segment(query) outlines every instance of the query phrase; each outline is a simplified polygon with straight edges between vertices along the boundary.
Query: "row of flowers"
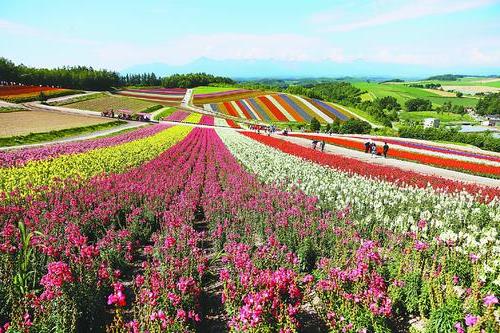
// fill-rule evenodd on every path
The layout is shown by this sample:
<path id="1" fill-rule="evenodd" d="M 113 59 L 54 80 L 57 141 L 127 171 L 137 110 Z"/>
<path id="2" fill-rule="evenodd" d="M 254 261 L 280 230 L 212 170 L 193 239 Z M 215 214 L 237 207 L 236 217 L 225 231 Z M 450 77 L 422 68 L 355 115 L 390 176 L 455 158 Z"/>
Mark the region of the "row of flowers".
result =
<path id="1" fill-rule="evenodd" d="M 236 158 L 267 183 L 283 182 L 293 188 L 297 187 L 319 197 L 317 204 L 329 213 L 309 216 L 316 208 L 302 206 L 300 197 L 292 198 L 274 192 L 269 205 L 257 208 L 257 215 L 266 214 L 280 207 L 281 199 L 296 205 L 268 220 L 259 221 L 248 212 L 236 215 L 237 223 L 231 224 L 226 221 L 218 229 L 225 239 L 237 239 L 239 243 L 231 244 L 227 252 L 239 250 L 274 232 L 277 242 L 286 246 L 288 265 L 297 261 L 301 272 L 311 272 L 313 276 L 303 275 L 298 287 L 331 331 L 407 331 L 411 317 L 416 324 L 412 329 L 425 328 L 429 331 L 482 330 L 493 332 L 499 329 L 498 293 L 500 289 L 500 244 L 496 227 L 498 223 L 498 204 L 492 205 L 481 204 L 465 193 L 446 194 L 436 192 L 430 188 L 397 187 L 384 182 L 341 172 L 302 160 L 229 131 L 219 130 L 219 134 Z M 242 289 L 239 300 L 250 300 L 243 305 L 243 313 L 249 316 L 242 324 L 256 322 L 251 316 L 256 311 L 266 313 L 265 306 L 259 306 L 264 298 L 241 281 L 253 281 L 254 267 L 262 260 L 271 265 L 279 261 L 280 255 L 274 255 L 272 260 L 266 260 L 265 252 L 256 252 L 254 257 L 245 256 L 243 252 L 229 256 L 239 270 L 238 277 L 232 278 L 234 269 L 221 273 L 230 300 L 234 299 L 233 292 Z M 346 200 L 345 195 L 350 192 L 352 200 Z M 473 215 L 482 210 L 485 215 Z M 273 307 L 268 314 L 277 313 Z M 255 209 L 255 202 L 248 202 Z M 296 299 L 286 296 L 292 302 Z"/>
<path id="2" fill-rule="evenodd" d="M 166 149 L 178 142 L 188 134 L 191 129 L 183 126 L 174 126 L 151 136 L 109 147 L 100 148 L 81 153 L 61 156 L 48 160 L 37 160 L 31 161 L 20 167 L 14 167 L 0 168 L 0 195 L 3 191 L 7 196 L 12 191 L 17 191 L 22 194 L 32 194 L 38 192 L 34 189 L 44 186 L 49 185 L 55 180 L 78 177 L 86 179 L 101 173 L 116 172 L 121 172 L 133 166 L 139 165 L 157 156 Z"/>
<path id="3" fill-rule="evenodd" d="M 9 151 L 0 151 L 0 167 L 18 167 L 24 165 L 30 161 L 43 160 L 57 157 L 61 155 L 65 155 L 81 153 L 100 148 L 115 146 L 150 136 L 168 128 L 168 126 L 162 125 L 155 125 L 140 128 L 135 130 L 110 137 L 98 138 L 81 141 L 55 144 L 32 148 L 21 149 Z"/>
<path id="4" fill-rule="evenodd" d="M 453 156 L 442 157 L 403 149 L 396 148 L 393 146 L 388 153 L 391 158 L 396 158 L 444 168 L 472 173 L 481 175 L 499 177 L 500 175 L 500 167 L 497 162 L 491 162 L 487 160 L 483 161 L 471 161 L 471 157 L 465 160 L 460 156 L 453 158 Z M 364 143 L 356 139 L 337 137 L 320 136 L 297 134 L 289 134 L 293 136 L 315 140 L 323 140 L 328 143 L 347 148 L 364 151 L 365 147 Z M 378 146 L 378 153 L 382 154 L 382 147 Z"/>
<path id="5" fill-rule="evenodd" d="M 400 139 L 381 137 L 371 137 L 372 140 L 376 140 L 380 142 L 388 142 L 386 143 L 427 151 L 431 151 L 441 153 L 448 155 L 457 155 L 479 159 L 500 162 L 500 156 L 494 154 L 494 153 L 485 151 L 480 153 L 471 151 L 466 148 L 458 149 L 460 148 L 453 148 L 440 146 L 437 144 L 433 144 L 418 142 L 412 140 L 401 138 Z M 350 137 L 355 138 L 366 140 L 368 138 L 354 135 L 350 135 Z"/>

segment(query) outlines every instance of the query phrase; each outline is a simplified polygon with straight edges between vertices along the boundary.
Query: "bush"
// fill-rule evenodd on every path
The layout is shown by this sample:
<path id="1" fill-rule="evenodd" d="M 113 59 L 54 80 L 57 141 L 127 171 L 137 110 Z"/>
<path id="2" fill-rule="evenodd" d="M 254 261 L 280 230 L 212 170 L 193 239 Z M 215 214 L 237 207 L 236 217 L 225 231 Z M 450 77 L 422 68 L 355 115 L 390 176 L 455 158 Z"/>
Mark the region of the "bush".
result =
<path id="1" fill-rule="evenodd" d="M 319 131 L 321 127 L 320 123 L 316 118 L 312 118 L 310 124 L 310 130 L 314 132 L 318 132 Z"/>
<path id="2" fill-rule="evenodd" d="M 414 98 L 416 99 L 411 99 L 405 102 L 405 106 L 407 110 L 407 111 L 411 112 L 416 111 L 425 111 L 432 110 L 432 104 L 430 100 L 428 100 L 420 98 Z"/>
<path id="3" fill-rule="evenodd" d="M 404 126 L 399 129 L 399 136 L 407 138 L 412 138 L 426 140 L 438 140 L 470 144 L 483 149 L 498 152 L 500 152 L 500 139 L 494 137 L 489 133 L 460 133 L 457 129 L 425 128 L 421 126 Z"/>
<path id="4" fill-rule="evenodd" d="M 362 120 L 351 118 L 342 124 L 339 133 L 344 134 L 365 134 L 369 133 L 371 129 L 371 125 L 367 122 Z"/>

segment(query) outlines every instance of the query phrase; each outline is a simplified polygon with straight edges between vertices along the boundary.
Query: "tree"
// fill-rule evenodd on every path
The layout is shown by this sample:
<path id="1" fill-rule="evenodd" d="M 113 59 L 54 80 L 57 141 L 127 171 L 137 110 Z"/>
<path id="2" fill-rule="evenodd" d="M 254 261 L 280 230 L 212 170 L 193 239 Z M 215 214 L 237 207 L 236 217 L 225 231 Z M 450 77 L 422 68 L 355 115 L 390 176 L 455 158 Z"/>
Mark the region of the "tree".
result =
<path id="1" fill-rule="evenodd" d="M 342 124 L 339 132 L 342 134 L 351 134 L 355 133 L 358 134 L 366 134 L 370 132 L 371 130 L 371 126 L 368 122 L 358 119 L 354 118 L 350 118 Z"/>
<path id="2" fill-rule="evenodd" d="M 497 93 L 493 94 L 489 94 L 481 98 L 478 102 L 476 106 L 476 112 L 480 115 L 485 115 L 500 114 L 500 93 Z"/>
<path id="3" fill-rule="evenodd" d="M 400 110 L 402 106 L 398 103 L 396 98 L 392 96 L 386 96 L 379 99 L 376 99 L 376 103 L 381 109 L 394 110 Z"/>
<path id="4" fill-rule="evenodd" d="M 429 100 L 424 99 L 420 98 L 414 98 L 416 99 L 411 99 L 405 102 L 405 106 L 407 110 L 407 111 L 411 112 L 418 111 L 427 111 L 432 110 L 432 102 Z"/>
<path id="5" fill-rule="evenodd" d="M 457 93 L 456 91 L 456 96 L 459 98 L 463 97 L 463 93 L 459 91 Z"/>
<path id="6" fill-rule="evenodd" d="M 321 127 L 320 123 L 316 118 L 312 118 L 310 122 L 310 127 L 311 131 L 316 132 L 318 132 L 319 131 Z"/>

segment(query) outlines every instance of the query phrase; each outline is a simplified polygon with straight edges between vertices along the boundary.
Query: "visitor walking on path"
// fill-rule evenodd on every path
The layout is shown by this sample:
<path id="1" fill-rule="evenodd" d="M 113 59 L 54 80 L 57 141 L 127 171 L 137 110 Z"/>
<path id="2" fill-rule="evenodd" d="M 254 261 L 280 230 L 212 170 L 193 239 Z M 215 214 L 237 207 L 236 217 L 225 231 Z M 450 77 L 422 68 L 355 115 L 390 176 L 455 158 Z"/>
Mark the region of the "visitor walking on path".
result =
<path id="1" fill-rule="evenodd" d="M 318 142 L 317 140 L 313 140 L 312 143 L 312 149 L 315 150 Z"/>
<path id="2" fill-rule="evenodd" d="M 375 157 L 377 153 L 377 146 L 375 142 L 372 142 L 371 145 L 371 151 L 372 157 Z"/>
<path id="3" fill-rule="evenodd" d="M 324 147 L 325 149 L 326 142 L 323 140 L 320 145 L 321 151 L 322 152 L 324 152 Z"/>
<path id="4" fill-rule="evenodd" d="M 384 158 L 388 157 L 387 156 L 388 150 L 389 150 L 389 146 L 386 141 L 385 143 L 384 141 L 383 152 Z"/>

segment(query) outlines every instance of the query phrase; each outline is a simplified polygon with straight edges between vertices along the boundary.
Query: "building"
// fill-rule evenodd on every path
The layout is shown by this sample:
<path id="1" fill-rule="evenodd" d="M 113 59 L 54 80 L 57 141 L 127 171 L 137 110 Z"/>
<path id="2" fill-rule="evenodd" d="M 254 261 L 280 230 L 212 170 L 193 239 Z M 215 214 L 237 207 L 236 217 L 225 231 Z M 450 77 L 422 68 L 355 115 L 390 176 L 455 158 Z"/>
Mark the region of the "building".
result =
<path id="1" fill-rule="evenodd" d="M 425 118 L 423 124 L 424 128 L 432 128 L 430 127 L 438 128 L 440 124 L 440 120 L 435 118 Z"/>
<path id="2" fill-rule="evenodd" d="M 495 126 L 500 125 L 500 115 L 498 114 L 494 115 L 489 115 L 485 116 L 486 120 L 485 119 L 482 123 L 483 126 Z"/>

